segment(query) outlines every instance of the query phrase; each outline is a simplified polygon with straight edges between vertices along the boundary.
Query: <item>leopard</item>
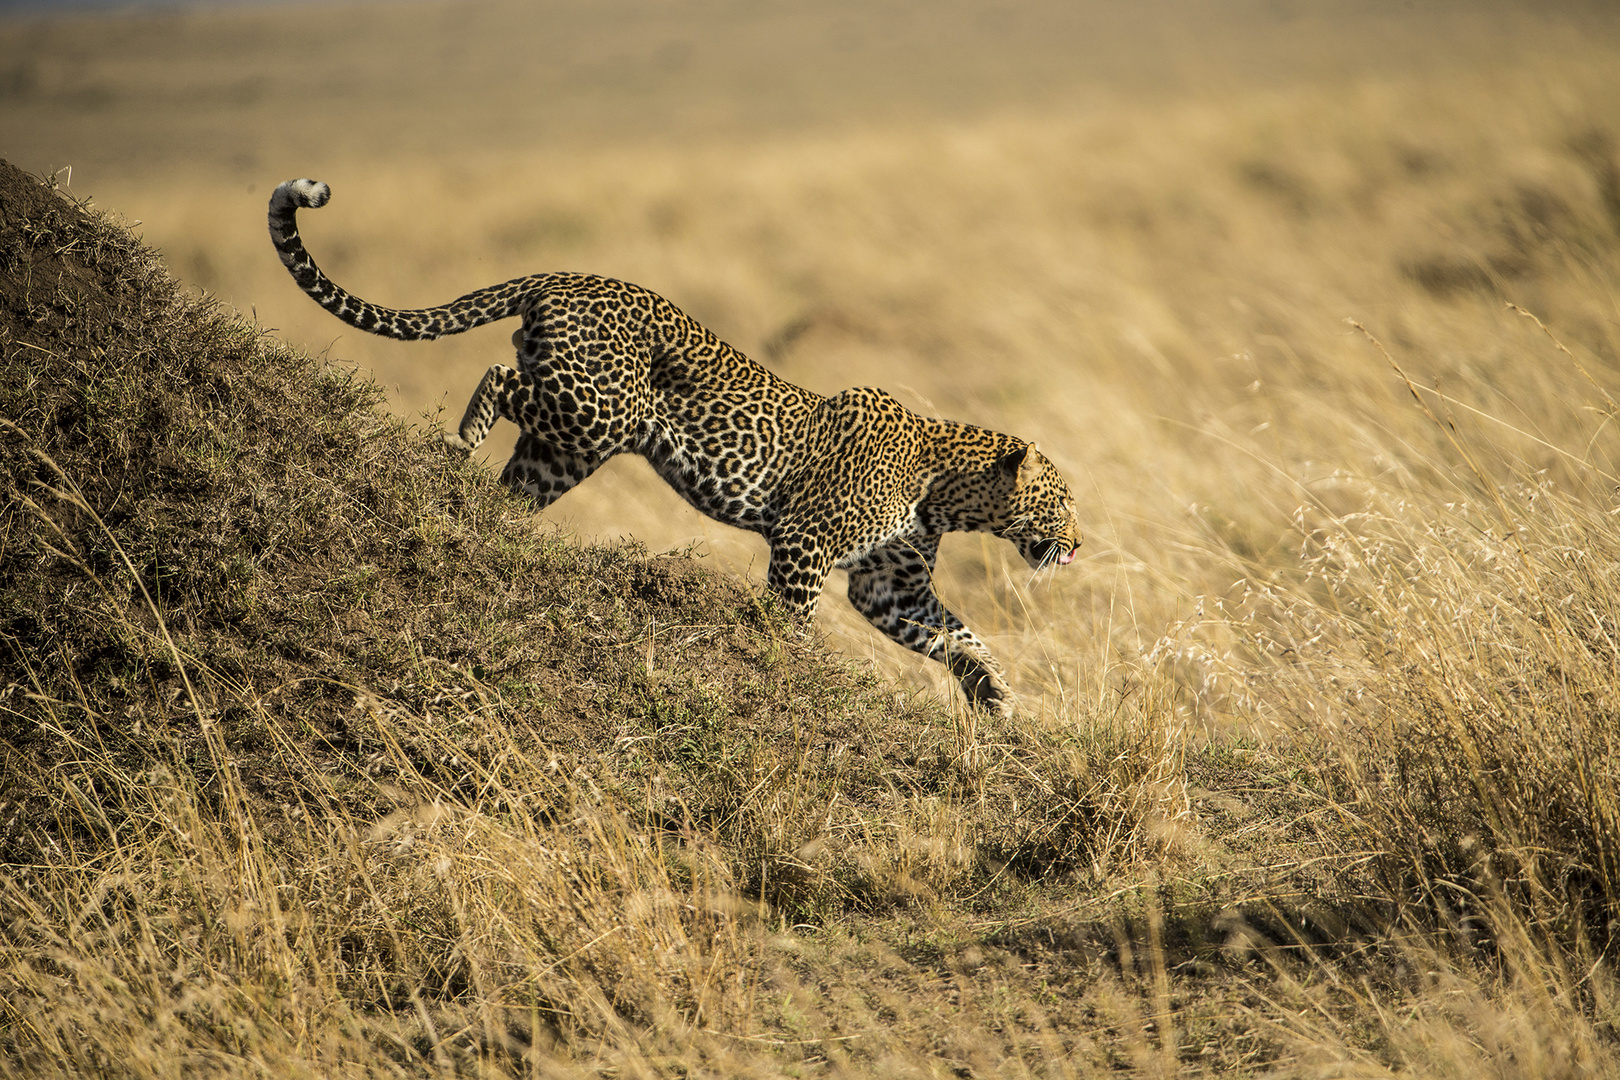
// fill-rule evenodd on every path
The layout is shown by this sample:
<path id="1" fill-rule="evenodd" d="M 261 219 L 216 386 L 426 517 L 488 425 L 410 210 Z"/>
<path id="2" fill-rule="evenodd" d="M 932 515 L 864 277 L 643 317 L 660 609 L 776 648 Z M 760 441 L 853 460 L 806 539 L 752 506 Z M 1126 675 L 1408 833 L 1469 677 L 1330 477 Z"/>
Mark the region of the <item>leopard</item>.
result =
<path id="1" fill-rule="evenodd" d="M 982 640 L 942 603 L 933 585 L 939 545 L 945 532 L 986 532 L 1012 542 L 1035 573 L 1074 562 L 1082 542 L 1076 499 L 1059 471 L 1034 443 L 974 425 L 915 413 L 883 389 L 863 386 L 824 396 L 791 383 L 742 353 L 652 290 L 614 278 L 574 272 L 541 272 L 482 288 L 439 306 L 404 311 L 362 300 L 330 280 L 309 255 L 298 232 L 297 210 L 322 208 L 332 195 L 328 184 L 305 178 L 280 183 L 269 200 L 268 225 L 274 248 L 299 288 L 332 315 L 358 330 L 398 340 L 432 340 L 512 317 L 522 320 L 512 336 L 516 365 L 494 364 L 483 375 L 456 430 L 441 435 L 451 452 L 471 455 L 501 418 L 518 426 L 519 436 L 499 480 L 540 509 L 550 505 L 617 454 L 639 454 L 688 504 L 717 521 L 759 534 L 768 544 L 767 587 L 803 626 L 812 617 L 831 571 L 846 569 L 848 601 L 887 638 L 948 668 L 973 710 L 1010 719 L 1016 700 L 1000 664 Z"/>

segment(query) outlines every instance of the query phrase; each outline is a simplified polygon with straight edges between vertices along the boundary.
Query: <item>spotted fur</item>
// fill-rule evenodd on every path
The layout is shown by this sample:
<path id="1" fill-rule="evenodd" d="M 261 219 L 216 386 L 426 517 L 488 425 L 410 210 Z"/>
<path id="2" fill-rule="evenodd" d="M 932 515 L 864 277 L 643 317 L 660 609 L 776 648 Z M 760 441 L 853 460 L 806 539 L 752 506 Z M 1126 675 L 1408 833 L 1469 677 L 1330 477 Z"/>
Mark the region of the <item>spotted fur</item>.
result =
<path id="1" fill-rule="evenodd" d="M 880 388 L 853 389 L 825 398 L 787 382 L 725 343 L 660 296 L 633 284 L 579 273 L 541 273 L 471 292 L 443 306 L 409 311 L 381 307 L 352 296 L 325 276 L 307 253 L 297 232 L 296 209 L 323 206 L 331 195 L 324 183 L 298 179 L 279 185 L 270 199 L 269 230 L 276 249 L 298 285 L 325 309 L 360 330 L 403 340 L 430 339 L 519 315 L 516 366 L 489 367 L 448 445 L 466 453 L 481 444 L 498 417 L 517 423 L 522 433 L 500 479 L 547 506 L 617 453 L 640 453 L 687 502 L 716 520 L 760 533 L 771 544 L 768 584 L 796 614 L 811 614 L 832 568 L 848 569 L 850 602 L 891 639 L 947 665 L 973 705 L 1005 715 L 1013 708 L 1010 692 L 992 653 L 938 599 L 931 580 L 940 538 L 947 531 L 986 531 L 1013 541 L 1032 568 L 1072 561 L 1082 540 L 1072 493 L 1050 461 L 1023 440 L 977 427 L 913 414 Z"/>

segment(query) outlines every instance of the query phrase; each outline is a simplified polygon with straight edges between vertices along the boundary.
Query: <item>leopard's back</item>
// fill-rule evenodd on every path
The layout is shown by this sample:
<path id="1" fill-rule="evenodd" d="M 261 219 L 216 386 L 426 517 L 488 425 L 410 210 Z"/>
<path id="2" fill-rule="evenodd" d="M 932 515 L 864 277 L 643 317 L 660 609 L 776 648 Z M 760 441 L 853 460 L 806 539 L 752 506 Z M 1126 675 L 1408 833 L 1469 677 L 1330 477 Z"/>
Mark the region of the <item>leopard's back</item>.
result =
<path id="1" fill-rule="evenodd" d="M 823 398 L 779 377 L 725 342 L 662 296 L 629 282 L 577 274 L 552 274 L 525 315 L 519 336 L 519 362 L 547 400 L 544 427 L 620 443 L 625 451 L 641 454 L 692 506 L 723 522 L 758 531 L 768 529 L 773 520 L 774 498 L 785 474 L 793 469 L 807 422 Z"/>

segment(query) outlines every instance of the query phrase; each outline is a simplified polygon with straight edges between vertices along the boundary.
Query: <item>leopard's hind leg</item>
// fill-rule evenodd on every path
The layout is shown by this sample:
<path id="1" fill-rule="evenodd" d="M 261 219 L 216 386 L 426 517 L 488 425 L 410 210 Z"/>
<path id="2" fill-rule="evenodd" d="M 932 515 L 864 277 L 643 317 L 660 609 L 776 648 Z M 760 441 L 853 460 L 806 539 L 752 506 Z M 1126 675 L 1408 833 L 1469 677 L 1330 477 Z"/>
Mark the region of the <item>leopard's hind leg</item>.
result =
<path id="1" fill-rule="evenodd" d="M 468 454 L 484 441 L 497 419 L 507 419 L 522 429 L 512 455 L 500 476 L 503 484 L 532 496 L 542 509 L 589 476 L 610 457 L 632 448 L 633 434 L 643 426 L 649 407 L 644 395 L 625 391 L 648 364 L 638 339 L 623 326 L 611 327 L 585 348 L 550 324 L 544 304 L 525 312 L 523 326 L 512 335 L 518 367 L 496 364 L 487 370 L 470 400 L 456 432 L 443 435 L 447 445 Z"/>
<path id="2" fill-rule="evenodd" d="M 451 448 L 469 454 L 485 440 L 496 420 L 503 417 L 522 426 L 524 406 L 534 394 L 534 384 L 519 370 L 498 363 L 487 370 L 469 401 L 457 431 L 443 433 L 444 442 Z"/>
<path id="3" fill-rule="evenodd" d="M 897 542 L 869 553 L 848 571 L 848 597 L 852 605 L 883 633 L 906 648 L 943 663 L 957 679 L 970 704 L 998 716 L 1011 717 L 1015 699 L 988 647 L 941 603 L 932 586 L 932 575 L 939 537 L 921 537 L 909 542 Z"/>
<path id="4" fill-rule="evenodd" d="M 606 459 L 562 452 L 549 445 L 545 440 L 529 432 L 524 432 L 519 438 L 500 478 L 503 485 L 531 496 L 541 509 L 548 506 L 572 488 L 590 476 Z"/>
<path id="5" fill-rule="evenodd" d="M 534 498 L 542 509 L 592 474 L 618 448 L 588 443 L 564 449 L 571 440 L 561 433 L 546 430 L 545 411 L 538 408 L 538 388 L 526 372 L 503 365 L 490 366 L 470 401 L 457 431 L 443 436 L 447 446 L 469 454 L 485 440 L 496 419 L 504 418 L 519 425 L 523 430 L 501 475 L 501 483 Z"/>
<path id="6" fill-rule="evenodd" d="M 498 364 L 488 368 L 468 403 L 456 433 L 444 433 L 444 440 L 451 448 L 467 453 L 476 449 L 488 435 L 496 420 L 503 417 L 530 430 L 535 428 L 536 357 L 545 350 L 546 336 L 534 311 L 525 312 L 523 325 L 512 333 L 511 341 L 516 353 L 517 369 Z"/>

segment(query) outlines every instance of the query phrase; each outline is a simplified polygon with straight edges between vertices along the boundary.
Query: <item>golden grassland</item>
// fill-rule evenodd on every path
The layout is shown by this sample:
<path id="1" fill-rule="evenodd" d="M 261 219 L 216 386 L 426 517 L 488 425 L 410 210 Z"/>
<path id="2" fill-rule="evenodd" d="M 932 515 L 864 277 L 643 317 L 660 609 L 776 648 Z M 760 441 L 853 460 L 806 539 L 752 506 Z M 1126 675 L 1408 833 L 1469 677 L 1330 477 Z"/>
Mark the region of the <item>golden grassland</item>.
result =
<path id="1" fill-rule="evenodd" d="M 0 26 L 15 72 L 3 136 L 132 219 L 174 271 L 297 343 L 376 372 L 399 412 L 451 422 L 486 365 L 506 357 L 506 327 L 430 344 L 380 343 L 343 328 L 294 289 L 263 236 L 263 201 L 277 181 L 305 174 L 332 183 L 333 203 L 300 219 L 306 244 L 332 276 L 368 300 L 409 307 L 546 267 L 602 272 L 650 286 L 786 377 L 821 391 L 881 384 L 911 407 L 1033 437 L 1072 479 L 1088 531 L 1081 561 L 1033 582 L 1006 544 L 958 536 L 942 552 L 939 590 L 1007 661 L 1040 749 L 958 714 L 949 743 L 963 786 L 856 814 L 822 836 L 787 828 L 807 810 L 778 779 L 740 798 L 751 825 L 677 857 L 580 781 L 516 750 L 468 802 L 380 737 L 420 810 L 383 821 L 342 806 L 283 837 L 282 863 L 212 839 L 159 859 L 164 825 L 193 838 L 228 836 L 184 784 L 157 773 L 118 780 L 154 837 L 117 855 L 123 880 L 173 879 L 219 917 L 189 937 L 140 910 L 108 937 L 158 943 L 140 986 L 109 972 L 98 1023 L 117 1017 L 136 1047 L 167 964 L 191 972 L 192 1008 L 241 1021 L 240 970 L 302 972 L 242 1058 L 289 1070 L 356 1058 L 392 1022 L 410 1068 L 616 1074 L 1171 1075 L 1244 1070 L 1303 1076 L 1602 1076 L 1616 1071 L 1613 944 L 1620 911 L 1620 601 L 1615 398 L 1620 392 L 1620 27 L 1603 9 L 1238 7 L 1076 8 L 1097 18 L 987 32 L 965 5 L 908 54 L 852 8 L 806 22 L 697 6 L 686 17 L 557 15 L 561 38 L 539 59 L 514 44 L 514 8 L 420 6 L 335 12 L 329 35 L 267 12 Z M 714 565 L 762 576 L 765 548 L 686 509 L 639 461 L 617 461 L 540 516 L 583 538 L 634 535 L 656 550 L 697 545 Z M 986 859 L 981 817 L 1022 768 L 1048 799 L 1084 808 L 1091 864 L 1009 893 Z M 876 859 L 891 899 L 868 907 L 819 899 L 791 918 L 742 887 L 742 852 L 787 852 L 808 876 Z M 398 936 L 390 970 L 434 971 L 436 955 L 413 955 L 408 916 L 451 940 L 468 989 L 378 988 L 393 1009 L 366 1011 L 343 941 Z M 830 646 L 953 702 L 947 678 L 867 631 L 833 581 L 819 618 Z M 8 883 L 11 911 L 62 931 L 61 957 L 105 905 L 78 868 L 44 888 Z M 281 909 L 275 866 L 294 865 L 330 908 Z M 450 76 L 486 46 L 518 74 L 490 88 Z M 572 1027 L 516 1036 L 537 998 Z M 550 789 L 580 814 L 524 811 L 525 792 Z M 494 744 L 515 736 L 477 711 L 460 719 Z M 436 739 L 427 716 L 389 716 L 412 740 Z"/>

